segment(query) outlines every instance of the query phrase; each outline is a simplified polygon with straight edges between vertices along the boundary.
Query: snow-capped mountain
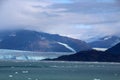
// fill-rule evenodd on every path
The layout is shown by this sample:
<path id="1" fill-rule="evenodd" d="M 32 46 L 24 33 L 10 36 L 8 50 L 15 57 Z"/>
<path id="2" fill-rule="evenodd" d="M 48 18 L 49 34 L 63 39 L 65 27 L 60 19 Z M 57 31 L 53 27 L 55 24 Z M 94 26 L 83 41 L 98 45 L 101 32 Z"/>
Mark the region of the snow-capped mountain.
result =
<path id="1" fill-rule="evenodd" d="M 90 46 L 94 48 L 103 48 L 101 49 L 105 48 L 104 49 L 106 48 L 107 49 L 114 46 L 115 45 L 120 42 L 120 37 L 116 36 L 107 36 L 103 37 L 97 40 L 90 42 L 89 43 Z"/>
<path id="2" fill-rule="evenodd" d="M 50 34 L 42 32 L 39 32 L 27 30 L 14 30 L 12 31 L 4 31 L 0 32 L 0 49 L 7 49 L 18 50 L 31 51 L 46 52 L 76 52 L 80 51 L 87 50 L 91 49 L 91 47 L 89 47 L 87 43 L 83 41 L 71 38 L 62 36 L 55 34 Z"/>

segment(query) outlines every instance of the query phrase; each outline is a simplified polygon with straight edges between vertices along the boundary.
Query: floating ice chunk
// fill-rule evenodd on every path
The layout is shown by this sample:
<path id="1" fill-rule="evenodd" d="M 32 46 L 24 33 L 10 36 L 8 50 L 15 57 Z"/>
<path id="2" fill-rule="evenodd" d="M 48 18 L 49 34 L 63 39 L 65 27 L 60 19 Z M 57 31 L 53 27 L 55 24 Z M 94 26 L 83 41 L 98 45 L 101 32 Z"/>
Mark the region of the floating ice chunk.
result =
<path id="1" fill-rule="evenodd" d="M 12 76 L 14 75 L 9 75 L 10 78 L 14 77 Z"/>
<path id="2" fill-rule="evenodd" d="M 22 73 L 27 74 L 29 72 L 27 71 L 22 71 Z"/>
<path id="3" fill-rule="evenodd" d="M 28 78 L 28 80 L 31 80 L 33 78 Z"/>
<path id="4" fill-rule="evenodd" d="M 100 80 L 102 79 L 94 78 L 96 79 L 92 79 L 95 80 Z"/>
<path id="5" fill-rule="evenodd" d="M 39 80 L 37 78 L 34 80 Z"/>
<path id="6" fill-rule="evenodd" d="M 18 74 L 18 72 L 15 72 L 15 74 Z"/>

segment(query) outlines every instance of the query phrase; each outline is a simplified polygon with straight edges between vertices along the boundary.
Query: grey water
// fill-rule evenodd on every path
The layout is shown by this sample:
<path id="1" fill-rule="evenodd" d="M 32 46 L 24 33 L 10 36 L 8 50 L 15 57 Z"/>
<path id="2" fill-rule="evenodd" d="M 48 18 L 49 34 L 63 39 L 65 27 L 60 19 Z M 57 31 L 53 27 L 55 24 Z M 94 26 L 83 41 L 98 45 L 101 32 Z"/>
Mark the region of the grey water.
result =
<path id="1" fill-rule="evenodd" d="M 120 80 L 120 63 L 107 63 L 91 62 L 56 62 L 58 61 L 54 62 L 45 61 L 37 62 L 31 62 L 9 61 L 1 61 L 0 64 L 0 80 Z"/>

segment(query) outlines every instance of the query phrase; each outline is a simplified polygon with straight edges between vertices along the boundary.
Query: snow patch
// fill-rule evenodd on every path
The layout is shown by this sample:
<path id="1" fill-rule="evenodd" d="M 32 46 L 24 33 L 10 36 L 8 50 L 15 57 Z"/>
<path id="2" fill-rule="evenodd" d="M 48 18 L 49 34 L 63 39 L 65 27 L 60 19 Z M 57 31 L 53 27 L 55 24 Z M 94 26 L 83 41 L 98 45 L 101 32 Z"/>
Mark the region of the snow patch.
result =
<path id="1" fill-rule="evenodd" d="M 110 35 L 109 37 L 105 37 L 104 40 L 108 40 L 108 39 L 112 38 Z"/>
<path id="2" fill-rule="evenodd" d="M 92 48 L 99 51 L 105 51 L 109 48 Z"/>
<path id="3" fill-rule="evenodd" d="M 56 42 L 61 45 L 62 45 L 73 52 L 76 52 L 74 49 L 67 44 L 59 42 Z"/>

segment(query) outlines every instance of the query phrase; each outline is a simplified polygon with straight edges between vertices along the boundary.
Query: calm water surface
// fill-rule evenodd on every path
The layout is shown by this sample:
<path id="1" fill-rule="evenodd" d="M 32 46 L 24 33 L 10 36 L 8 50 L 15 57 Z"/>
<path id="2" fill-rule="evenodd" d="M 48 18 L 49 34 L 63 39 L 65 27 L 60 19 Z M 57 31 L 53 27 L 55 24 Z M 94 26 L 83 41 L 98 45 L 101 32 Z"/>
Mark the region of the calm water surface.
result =
<path id="1" fill-rule="evenodd" d="M 43 62 L 0 62 L 0 80 L 120 80 L 120 64 L 116 63 L 99 63 L 79 62 L 49 62 L 45 61 Z"/>

